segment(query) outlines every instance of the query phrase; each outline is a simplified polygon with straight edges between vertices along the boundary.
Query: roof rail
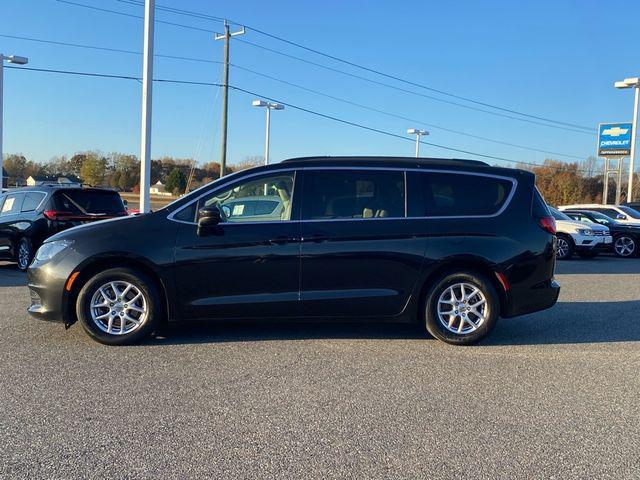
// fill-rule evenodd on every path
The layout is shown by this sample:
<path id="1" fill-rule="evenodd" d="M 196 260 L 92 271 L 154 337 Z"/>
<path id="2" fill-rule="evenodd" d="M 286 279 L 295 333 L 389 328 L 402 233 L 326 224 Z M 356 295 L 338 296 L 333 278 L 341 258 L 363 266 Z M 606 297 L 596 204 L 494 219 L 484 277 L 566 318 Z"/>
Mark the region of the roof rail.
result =
<path id="1" fill-rule="evenodd" d="M 309 156 L 307 157 L 296 157 L 283 160 L 281 163 L 308 161 L 334 160 L 339 161 L 367 160 L 382 161 L 388 161 L 399 160 L 407 162 L 425 163 L 434 162 L 432 163 L 445 162 L 457 162 L 465 164 L 484 166 L 491 166 L 487 163 L 480 160 L 449 158 L 408 157 L 394 156 Z"/>

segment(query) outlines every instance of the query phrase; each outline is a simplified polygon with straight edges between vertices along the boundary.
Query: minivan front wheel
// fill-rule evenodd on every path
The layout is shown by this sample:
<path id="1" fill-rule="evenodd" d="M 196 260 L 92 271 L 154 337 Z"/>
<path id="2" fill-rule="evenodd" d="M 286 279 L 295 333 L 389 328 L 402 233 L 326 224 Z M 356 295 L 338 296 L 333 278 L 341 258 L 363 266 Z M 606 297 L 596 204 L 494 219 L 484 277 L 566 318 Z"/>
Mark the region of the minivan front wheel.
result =
<path id="1" fill-rule="evenodd" d="M 427 295 L 425 305 L 425 319 L 427 331 L 434 337 L 447 343 L 459 345 L 467 345 L 475 343 L 488 334 L 495 325 L 499 314 L 499 300 L 495 289 L 489 280 L 481 274 L 460 272 L 447 275 L 439 279 Z"/>
<path id="2" fill-rule="evenodd" d="M 154 282 L 146 275 L 141 272 L 124 268 L 114 268 L 99 273 L 92 278 L 84 285 L 79 294 L 76 306 L 76 313 L 84 329 L 91 337 L 99 342 L 110 345 L 121 345 L 134 343 L 148 336 L 155 328 L 162 310 L 160 296 Z"/>

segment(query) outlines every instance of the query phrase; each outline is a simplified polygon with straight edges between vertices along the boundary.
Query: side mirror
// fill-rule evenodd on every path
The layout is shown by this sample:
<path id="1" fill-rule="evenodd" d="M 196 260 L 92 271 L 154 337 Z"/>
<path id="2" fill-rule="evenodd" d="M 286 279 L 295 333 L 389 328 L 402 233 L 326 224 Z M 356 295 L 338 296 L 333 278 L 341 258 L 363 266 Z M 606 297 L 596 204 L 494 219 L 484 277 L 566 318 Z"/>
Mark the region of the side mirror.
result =
<path id="1" fill-rule="evenodd" d="M 198 216 L 198 235 L 202 235 L 209 229 L 218 225 L 222 220 L 221 216 L 220 211 L 217 207 L 211 207 L 207 208 L 199 209 Z"/>
<path id="2" fill-rule="evenodd" d="M 626 220 L 627 218 L 627 216 L 623 214 L 617 214 L 616 219 L 621 220 Z"/>
<path id="3" fill-rule="evenodd" d="M 123 201 L 124 206 L 127 207 L 128 207 L 128 202 L 125 198 Z"/>

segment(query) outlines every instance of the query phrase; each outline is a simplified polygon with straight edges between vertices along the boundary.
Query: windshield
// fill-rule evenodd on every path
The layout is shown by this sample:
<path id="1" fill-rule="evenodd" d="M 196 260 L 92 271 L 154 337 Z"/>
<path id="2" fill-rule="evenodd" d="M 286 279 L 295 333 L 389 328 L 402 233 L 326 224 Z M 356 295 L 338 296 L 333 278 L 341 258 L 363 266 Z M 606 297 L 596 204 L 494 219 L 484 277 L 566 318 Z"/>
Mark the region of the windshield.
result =
<path id="1" fill-rule="evenodd" d="M 620 206 L 619 208 L 628 216 L 635 219 L 640 219 L 640 212 L 630 207 L 626 206 Z"/>
<path id="2" fill-rule="evenodd" d="M 549 210 L 551 214 L 554 218 L 555 220 L 572 221 L 574 220 L 562 212 L 552 207 L 548 207 Z"/>
<path id="3" fill-rule="evenodd" d="M 590 217 L 592 217 L 595 222 L 605 225 L 617 225 L 615 224 L 619 223 L 612 219 L 601 213 L 591 211 L 588 213 Z"/>

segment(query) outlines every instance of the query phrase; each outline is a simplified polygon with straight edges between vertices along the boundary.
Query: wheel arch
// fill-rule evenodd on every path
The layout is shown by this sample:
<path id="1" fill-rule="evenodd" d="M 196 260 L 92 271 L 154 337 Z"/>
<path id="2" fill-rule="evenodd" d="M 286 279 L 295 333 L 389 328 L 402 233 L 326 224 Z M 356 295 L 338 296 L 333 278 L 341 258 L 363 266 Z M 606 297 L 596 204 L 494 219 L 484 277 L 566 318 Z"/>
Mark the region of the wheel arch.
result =
<path id="1" fill-rule="evenodd" d="M 435 280 L 448 274 L 464 272 L 467 273 L 478 273 L 484 276 L 490 281 L 498 296 L 500 305 L 500 310 L 499 315 L 507 309 L 508 296 L 498 276 L 501 269 L 491 262 L 483 258 L 474 256 L 464 256 L 450 259 L 440 264 L 435 268 L 426 272 L 423 276 L 420 282 L 420 290 L 417 298 L 416 315 L 416 320 L 419 324 L 422 320 L 423 307 L 426 297 Z"/>
<path id="2" fill-rule="evenodd" d="M 75 305 L 80 291 L 86 282 L 97 273 L 103 270 L 115 268 L 126 268 L 139 271 L 150 277 L 155 283 L 163 302 L 164 314 L 160 321 L 161 325 L 166 324 L 171 316 L 170 301 L 168 293 L 167 282 L 152 263 L 145 258 L 124 254 L 114 254 L 91 257 L 74 269 L 67 281 L 77 272 L 79 272 L 77 276 L 73 281 L 72 287 L 70 291 L 65 291 L 64 311 L 65 323 L 68 326 L 76 322 L 77 320 Z"/>

